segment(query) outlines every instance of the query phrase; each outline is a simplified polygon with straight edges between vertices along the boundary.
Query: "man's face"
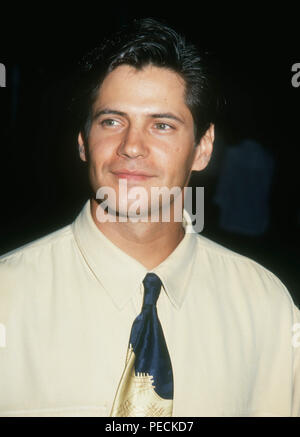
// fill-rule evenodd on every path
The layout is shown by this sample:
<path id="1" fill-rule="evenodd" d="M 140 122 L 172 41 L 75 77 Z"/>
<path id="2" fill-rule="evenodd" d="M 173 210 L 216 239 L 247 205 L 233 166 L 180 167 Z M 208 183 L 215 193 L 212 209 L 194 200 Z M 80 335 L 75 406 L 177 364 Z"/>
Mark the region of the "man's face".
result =
<path id="1" fill-rule="evenodd" d="M 200 170 L 206 166 L 211 152 L 211 142 L 207 136 L 195 148 L 194 137 L 194 128 L 192 115 L 185 102 L 185 88 L 183 79 L 173 71 L 149 65 L 140 71 L 128 65 L 123 65 L 116 68 L 105 78 L 93 107 L 93 119 L 87 144 L 81 153 L 81 159 L 88 161 L 90 181 L 95 194 L 100 187 L 110 187 L 114 189 L 118 198 L 120 179 L 127 180 L 128 191 L 134 187 L 144 187 L 150 197 L 151 187 L 178 187 L 182 188 L 187 185 L 192 170 Z M 79 133 L 79 144 L 83 145 L 82 135 Z"/>

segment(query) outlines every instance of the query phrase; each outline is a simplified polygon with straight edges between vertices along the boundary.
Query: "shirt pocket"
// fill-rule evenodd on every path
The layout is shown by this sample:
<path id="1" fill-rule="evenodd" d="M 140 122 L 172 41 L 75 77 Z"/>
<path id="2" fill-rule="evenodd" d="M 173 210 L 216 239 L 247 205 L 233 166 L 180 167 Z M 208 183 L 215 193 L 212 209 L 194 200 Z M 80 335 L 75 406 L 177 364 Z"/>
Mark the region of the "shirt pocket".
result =
<path id="1" fill-rule="evenodd" d="M 32 409 L 24 410 L 12 410 L 0 412 L 0 417 L 108 417 L 107 405 L 102 405 L 100 406 L 87 406 L 51 408 Z"/>

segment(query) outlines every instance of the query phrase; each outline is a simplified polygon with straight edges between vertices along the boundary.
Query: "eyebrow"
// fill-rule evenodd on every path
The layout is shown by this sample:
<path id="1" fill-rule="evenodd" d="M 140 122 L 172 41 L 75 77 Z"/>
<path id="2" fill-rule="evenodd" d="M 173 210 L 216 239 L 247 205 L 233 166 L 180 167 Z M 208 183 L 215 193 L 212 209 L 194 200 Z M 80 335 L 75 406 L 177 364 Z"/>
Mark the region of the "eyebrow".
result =
<path id="1" fill-rule="evenodd" d="M 126 113 L 119 111 L 107 108 L 104 109 L 96 111 L 93 117 L 93 119 L 95 119 L 102 115 L 111 114 L 122 116 L 126 116 Z"/>
<path id="2" fill-rule="evenodd" d="M 128 115 L 124 112 L 108 108 L 104 108 L 104 109 L 96 111 L 93 118 L 96 119 L 102 115 L 112 114 L 115 115 L 123 116 L 124 117 Z M 164 113 L 161 113 L 147 114 L 149 117 L 154 118 L 162 118 L 171 119 L 179 122 L 183 124 L 184 124 L 184 121 L 180 118 L 172 113 L 168 112 Z"/>
<path id="3" fill-rule="evenodd" d="M 172 119 L 181 123 L 184 124 L 184 121 L 180 118 L 171 113 L 158 113 L 156 114 L 150 114 L 150 117 L 153 118 L 163 118 Z"/>

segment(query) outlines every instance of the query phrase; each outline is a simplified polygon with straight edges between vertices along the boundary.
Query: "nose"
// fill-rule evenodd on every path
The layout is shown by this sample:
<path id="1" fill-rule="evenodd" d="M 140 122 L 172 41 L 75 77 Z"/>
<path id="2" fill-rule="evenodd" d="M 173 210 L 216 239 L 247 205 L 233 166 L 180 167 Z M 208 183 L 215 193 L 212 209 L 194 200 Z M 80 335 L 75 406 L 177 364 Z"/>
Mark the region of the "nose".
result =
<path id="1" fill-rule="evenodd" d="M 145 143 L 145 139 L 143 134 L 140 129 L 135 127 L 131 126 L 127 130 L 126 135 L 122 138 L 122 142 L 118 148 L 117 153 L 120 156 L 131 159 L 144 158 L 148 155 L 148 150 Z"/>

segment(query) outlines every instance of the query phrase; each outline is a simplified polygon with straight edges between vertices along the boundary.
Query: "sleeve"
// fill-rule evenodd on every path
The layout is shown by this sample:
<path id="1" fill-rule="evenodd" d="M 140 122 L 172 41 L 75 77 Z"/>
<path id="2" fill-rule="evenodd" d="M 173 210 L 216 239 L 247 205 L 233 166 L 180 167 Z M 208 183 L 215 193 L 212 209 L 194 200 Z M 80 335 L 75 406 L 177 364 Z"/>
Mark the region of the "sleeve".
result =
<path id="1" fill-rule="evenodd" d="M 292 336 L 293 358 L 293 389 L 292 406 L 292 410 L 291 417 L 300 417 L 300 310 L 294 305 L 294 315 L 293 320 L 294 322 L 292 328 Z"/>

